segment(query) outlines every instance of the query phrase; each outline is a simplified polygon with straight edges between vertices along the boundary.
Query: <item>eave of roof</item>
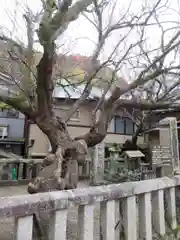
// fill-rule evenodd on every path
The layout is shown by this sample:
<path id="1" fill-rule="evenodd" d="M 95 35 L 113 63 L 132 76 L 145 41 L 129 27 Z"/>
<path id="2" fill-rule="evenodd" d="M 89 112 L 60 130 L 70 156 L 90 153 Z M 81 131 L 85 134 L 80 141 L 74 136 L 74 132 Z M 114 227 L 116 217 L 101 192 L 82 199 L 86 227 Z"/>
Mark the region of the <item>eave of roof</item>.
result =
<path id="1" fill-rule="evenodd" d="M 69 86 L 69 84 L 66 80 L 62 80 L 64 81 L 61 81 L 61 87 L 60 85 L 56 85 L 56 86 L 53 93 L 53 97 L 56 98 L 62 98 L 79 99 L 85 87 L 85 84 L 81 84 L 75 87 L 71 86 Z M 88 97 L 89 100 L 94 100 L 102 96 L 103 94 L 103 89 L 101 89 L 97 87 L 92 87 L 92 89 Z M 109 98 L 110 94 L 111 95 L 110 91 L 108 91 L 105 97 L 105 99 Z M 62 86 L 63 84 L 63 88 Z"/>

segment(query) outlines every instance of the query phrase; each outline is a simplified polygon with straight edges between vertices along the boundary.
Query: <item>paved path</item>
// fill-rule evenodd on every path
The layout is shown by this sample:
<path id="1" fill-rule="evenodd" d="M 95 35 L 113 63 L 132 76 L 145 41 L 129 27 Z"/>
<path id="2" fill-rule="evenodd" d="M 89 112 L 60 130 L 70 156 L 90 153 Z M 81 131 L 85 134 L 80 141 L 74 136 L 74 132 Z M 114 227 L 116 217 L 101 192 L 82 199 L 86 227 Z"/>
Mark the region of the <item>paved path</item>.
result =
<path id="1" fill-rule="evenodd" d="M 0 218 L 0 240 L 13 240 L 13 226 L 14 228 L 13 220 L 12 218 Z M 68 240 L 77 240 L 77 209 L 71 209 L 69 210 L 68 223 L 68 228 L 67 230 Z M 18 186 L 14 186 L 12 187 L 0 187 L 0 197 L 7 196 L 19 195 L 26 194 L 26 186 L 16 187 Z M 96 218 L 97 223 L 95 223 L 95 236 L 96 236 L 95 240 L 99 240 L 98 227 L 99 225 L 97 219 L 99 219 L 99 215 L 97 209 L 96 209 L 95 213 L 96 215 L 95 220 Z M 87 184 L 83 182 L 79 184 L 79 187 L 85 187 L 88 185 Z M 99 208 L 98 206 L 96 207 Z"/>

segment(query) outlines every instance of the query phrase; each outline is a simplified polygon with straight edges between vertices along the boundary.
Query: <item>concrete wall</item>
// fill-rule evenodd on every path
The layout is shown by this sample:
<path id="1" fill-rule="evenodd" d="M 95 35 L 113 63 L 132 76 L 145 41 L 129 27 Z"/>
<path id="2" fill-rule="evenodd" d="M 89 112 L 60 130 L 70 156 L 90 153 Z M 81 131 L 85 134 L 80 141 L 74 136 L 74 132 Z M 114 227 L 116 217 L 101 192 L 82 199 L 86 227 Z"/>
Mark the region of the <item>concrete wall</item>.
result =
<path id="1" fill-rule="evenodd" d="M 92 113 L 95 107 L 93 102 L 88 102 L 87 104 L 81 105 L 81 106 L 78 112 L 79 112 L 78 114 L 76 113 L 68 123 L 70 125 L 77 125 L 83 127 L 88 127 L 92 125 Z M 69 103 L 68 103 L 65 101 L 61 100 L 61 101 L 59 100 L 55 108 L 54 109 L 55 115 L 60 116 L 63 118 L 65 115 L 67 110 L 72 106 L 73 102 Z M 109 126 L 108 131 L 112 133 L 115 132 L 115 121 L 113 118 Z M 117 110 L 116 112 L 116 116 L 123 116 L 125 115 L 124 111 L 120 110 Z"/>
<path id="2" fill-rule="evenodd" d="M 19 118 L 11 118 L 1 117 L 1 114 L 0 117 L 0 126 L 3 125 L 8 125 L 8 138 L 24 138 L 24 128 L 25 118 L 23 114 L 19 113 Z"/>
<path id="3" fill-rule="evenodd" d="M 13 119 L 7 118 L 0 118 L 0 125 L 6 125 L 4 124 L 8 125 L 8 138 L 24 138 L 24 119 L 15 119 L 11 118 Z"/>
<path id="4" fill-rule="evenodd" d="M 79 110 L 79 111 L 78 115 L 77 112 L 68 123 L 68 129 L 70 133 L 70 134 L 73 138 L 78 136 L 87 132 L 92 124 L 92 112 L 95 106 L 94 107 L 94 102 L 87 102 L 87 104 L 82 105 Z M 36 124 L 31 124 L 30 126 L 29 137 L 29 141 L 34 138 L 35 142 L 34 145 L 30 151 L 29 154 L 37 155 L 41 155 L 46 154 L 49 148 L 49 142 L 47 138 L 40 130 L 37 126 Z M 114 118 L 108 128 L 108 133 L 105 139 L 105 143 L 119 143 L 123 144 L 127 139 L 131 139 L 131 135 L 116 134 L 115 131 L 114 122 Z M 56 100 L 56 104 L 54 108 L 54 111 L 57 116 L 61 116 L 63 118 L 65 115 L 67 110 L 72 106 L 73 102 L 69 102 L 61 100 Z M 140 144 L 144 143 L 144 137 L 139 137 L 139 139 L 138 140 Z M 115 113 L 121 116 L 125 113 L 120 110 Z"/>

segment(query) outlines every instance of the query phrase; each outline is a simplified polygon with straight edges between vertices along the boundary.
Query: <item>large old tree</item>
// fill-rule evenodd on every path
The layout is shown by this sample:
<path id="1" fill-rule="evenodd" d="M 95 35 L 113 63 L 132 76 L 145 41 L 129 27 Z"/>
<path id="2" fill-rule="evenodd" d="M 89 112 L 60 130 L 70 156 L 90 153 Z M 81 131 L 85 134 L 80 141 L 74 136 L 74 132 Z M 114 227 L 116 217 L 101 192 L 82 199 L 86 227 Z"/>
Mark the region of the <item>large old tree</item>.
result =
<path id="1" fill-rule="evenodd" d="M 1 62 L 2 71 L 8 74 L 19 90 L 15 95 L 1 95 L 0 100 L 26 115 L 29 119 L 33 120 L 48 138 L 52 147 L 52 152 L 44 160 L 44 166 L 35 180 L 28 185 L 28 191 L 32 193 L 54 189 L 63 189 L 76 188 L 78 177 L 78 160 L 87 153 L 88 147 L 92 147 L 99 143 L 105 138 L 107 130 L 117 108 L 121 107 L 127 110 L 131 108 L 142 110 L 166 109 L 171 105 L 177 108 L 174 104 L 178 98 L 169 99 L 162 96 L 160 99 L 144 97 L 141 93 L 145 90 L 141 90 L 144 84 L 147 88 L 147 83 L 158 82 L 157 91 L 162 94 L 166 91 L 166 96 L 179 85 L 179 57 L 180 35 L 179 23 L 174 13 L 175 5 L 171 6 L 172 1 L 157 0 L 144 4 L 139 3 L 138 7 L 124 4 L 127 1 L 103 0 L 81 0 L 77 1 L 67 0 L 58 1 L 54 0 L 41 0 L 43 9 L 40 13 L 35 14 L 29 9 L 24 13 L 27 29 L 27 45 L 21 43 L 7 34 L 1 35 L 1 41 L 5 41 L 8 45 L 7 54 L 5 54 L 6 61 Z M 61 63 L 58 59 L 57 45 L 61 40 L 71 24 L 75 21 L 84 21 L 88 28 L 91 23 L 97 32 L 92 38 L 94 46 L 89 65 L 81 79 L 86 84 L 81 96 L 68 111 L 65 118 L 55 115 L 53 109 L 53 92 L 57 78 L 62 77 L 62 71 L 57 72 L 57 69 L 61 69 Z M 73 139 L 68 131 L 67 122 L 89 95 L 92 89 L 92 80 L 95 79 L 101 69 L 107 67 L 111 68 L 112 74 L 105 85 L 103 95 L 98 99 L 92 117 L 92 126 L 86 134 Z M 175 76 L 165 90 L 161 87 L 165 77 Z M 36 35 L 42 50 L 40 53 L 34 50 L 34 41 Z M 119 79 L 126 76 L 129 83 L 125 86 L 121 86 Z M 170 20 L 165 16 L 170 13 L 172 14 Z M 97 78 L 99 82 L 108 80 Z M 141 98 L 137 98 L 137 93 L 141 94 Z"/>

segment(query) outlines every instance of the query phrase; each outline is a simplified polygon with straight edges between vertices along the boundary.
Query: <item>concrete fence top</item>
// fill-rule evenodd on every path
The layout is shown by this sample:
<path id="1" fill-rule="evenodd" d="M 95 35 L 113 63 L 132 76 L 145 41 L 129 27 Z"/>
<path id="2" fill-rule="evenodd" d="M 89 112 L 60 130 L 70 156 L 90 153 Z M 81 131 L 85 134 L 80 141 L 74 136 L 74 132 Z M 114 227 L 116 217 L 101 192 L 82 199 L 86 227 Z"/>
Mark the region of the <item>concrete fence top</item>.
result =
<path id="1" fill-rule="evenodd" d="M 13 158 L 0 158 L 0 164 L 5 163 L 9 164 L 14 163 L 28 163 L 26 164 L 31 163 L 36 164 L 40 163 L 39 164 L 43 162 L 44 159 L 36 159 L 28 158 L 30 159 L 22 158 L 17 159 Z"/>
<path id="2" fill-rule="evenodd" d="M 28 158 L 21 158 L 17 159 L 13 158 L 0 158 L 0 164 L 6 163 L 8 164 L 15 163 L 19 164 L 17 163 L 25 163 L 29 164 L 27 163 L 34 164 L 39 164 L 43 163 L 44 159 L 42 158 L 36 159 L 32 158 L 26 159 Z M 90 160 L 86 159 L 88 160 L 83 161 L 86 162 L 90 162 Z M 106 161 L 111 160 L 107 158 L 107 159 L 104 160 Z"/>
<path id="3" fill-rule="evenodd" d="M 42 193 L 31 195 L 25 195 L 9 197 L 4 197 L 0 198 L 0 217 L 10 217 L 12 216 L 17 217 L 21 217 L 31 215 L 37 212 L 44 212 L 64 209 L 70 206 L 82 205 L 105 201 L 118 199 L 128 197 L 145 193 L 173 187 L 180 185 L 180 176 L 175 176 L 177 177 L 169 178 L 167 177 L 158 179 L 148 180 L 137 182 L 132 182 L 102 186 L 83 188 L 76 189 L 72 190 L 62 191 L 56 191 L 52 192 Z"/>

